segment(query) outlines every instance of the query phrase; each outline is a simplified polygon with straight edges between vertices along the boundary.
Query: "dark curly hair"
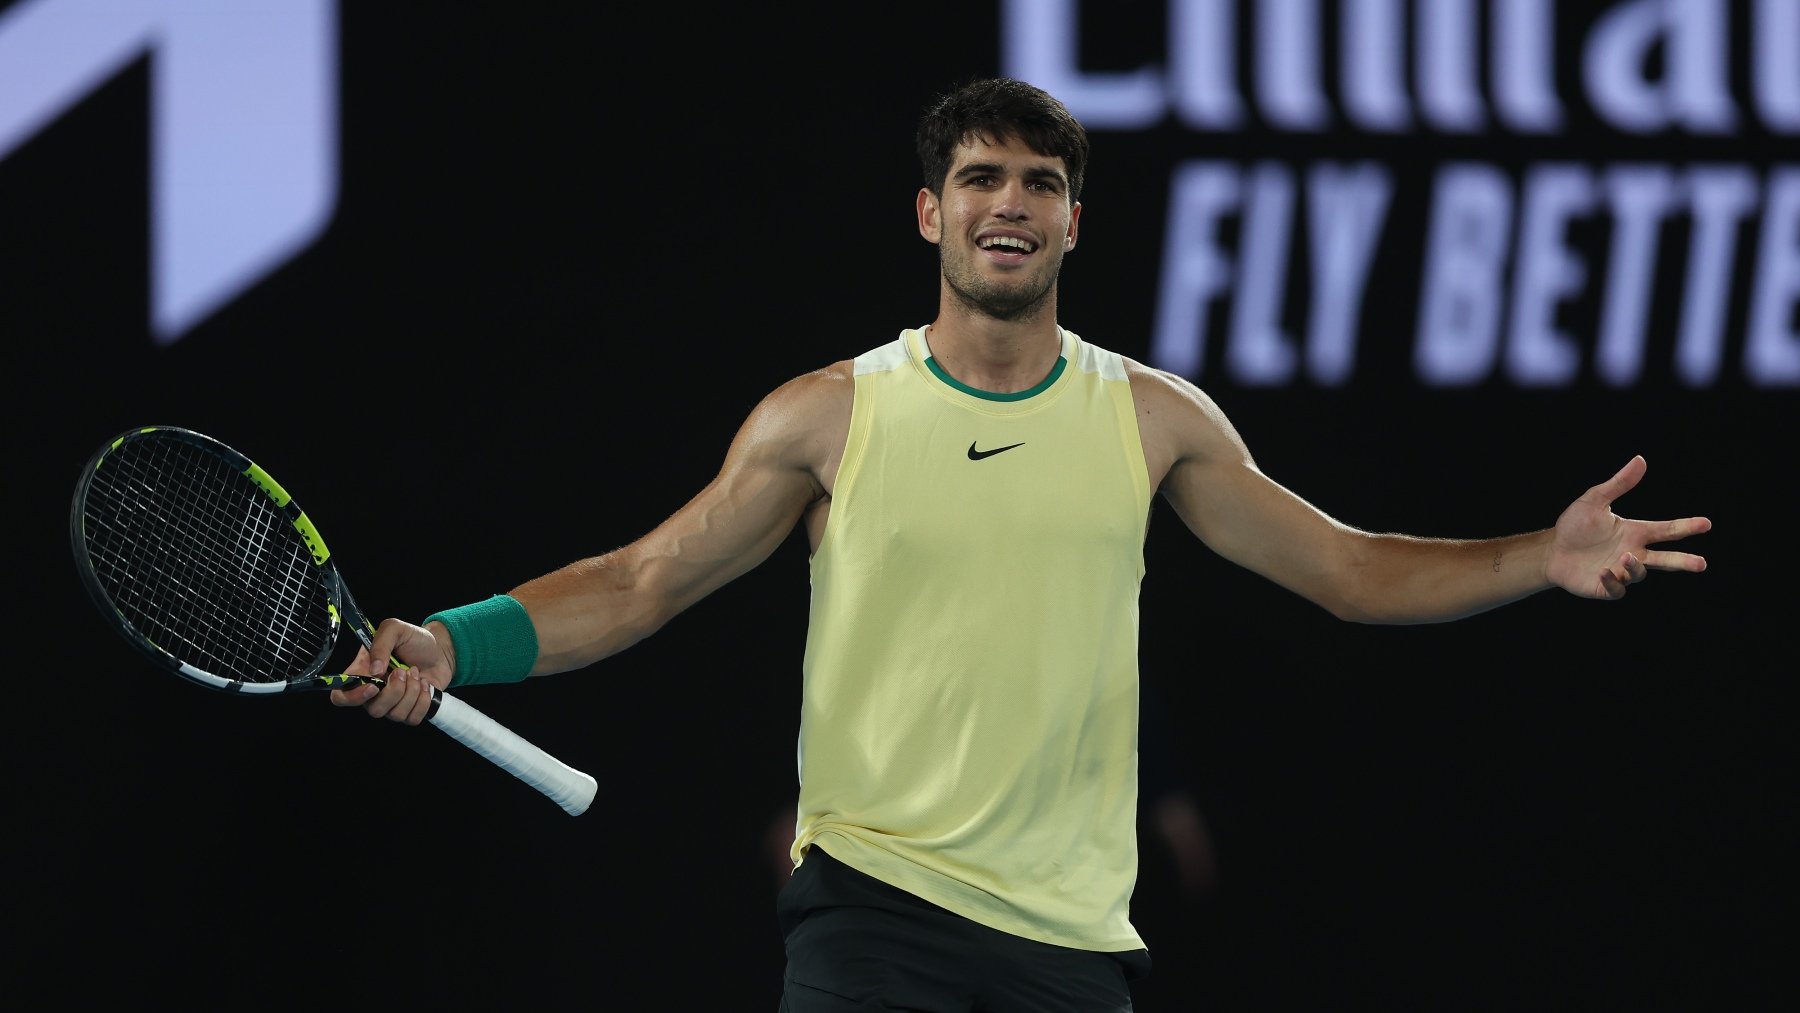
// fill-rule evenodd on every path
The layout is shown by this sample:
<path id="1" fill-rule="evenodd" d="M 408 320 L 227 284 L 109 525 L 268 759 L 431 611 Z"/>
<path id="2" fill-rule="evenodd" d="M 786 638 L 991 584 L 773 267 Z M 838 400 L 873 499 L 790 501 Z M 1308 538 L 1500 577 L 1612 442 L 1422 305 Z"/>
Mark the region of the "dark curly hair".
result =
<path id="1" fill-rule="evenodd" d="M 918 124 L 915 141 L 926 188 L 941 197 L 955 148 L 968 139 L 981 138 L 995 143 L 1017 139 L 1041 155 L 1063 158 L 1068 175 L 1070 202 L 1079 200 L 1089 151 L 1087 132 L 1060 100 L 1032 84 L 1009 78 L 974 79 L 936 97 L 927 107 Z"/>

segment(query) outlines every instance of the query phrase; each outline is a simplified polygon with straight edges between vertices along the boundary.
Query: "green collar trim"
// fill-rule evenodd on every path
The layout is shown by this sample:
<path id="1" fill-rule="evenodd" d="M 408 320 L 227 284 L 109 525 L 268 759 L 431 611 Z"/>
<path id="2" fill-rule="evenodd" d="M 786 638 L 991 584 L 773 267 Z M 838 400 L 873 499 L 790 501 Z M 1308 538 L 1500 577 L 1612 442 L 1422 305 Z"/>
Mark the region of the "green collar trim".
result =
<path id="1" fill-rule="evenodd" d="M 987 400 L 1001 402 L 1015 402 L 1024 400 L 1043 392 L 1055 383 L 1067 366 L 1067 358 L 1060 356 L 1046 378 L 1029 389 L 1011 393 L 1001 393 L 986 391 L 963 384 L 951 376 L 936 362 L 935 357 L 928 356 L 924 362 L 936 377 L 951 387 L 968 395 Z"/>

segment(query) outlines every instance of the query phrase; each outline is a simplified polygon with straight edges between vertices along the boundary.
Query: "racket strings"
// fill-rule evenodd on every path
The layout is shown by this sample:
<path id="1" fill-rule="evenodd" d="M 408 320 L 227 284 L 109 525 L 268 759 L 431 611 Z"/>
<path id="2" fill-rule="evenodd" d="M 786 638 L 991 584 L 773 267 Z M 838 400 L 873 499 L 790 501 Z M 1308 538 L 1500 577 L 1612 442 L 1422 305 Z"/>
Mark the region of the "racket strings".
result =
<path id="1" fill-rule="evenodd" d="M 184 441 L 150 434 L 120 445 L 93 474 L 83 514 L 92 569 L 123 618 L 147 638 L 183 662 L 218 676 L 249 682 L 289 681 L 309 675 L 325 662 L 336 633 L 326 575 L 281 507 L 232 462 Z"/>

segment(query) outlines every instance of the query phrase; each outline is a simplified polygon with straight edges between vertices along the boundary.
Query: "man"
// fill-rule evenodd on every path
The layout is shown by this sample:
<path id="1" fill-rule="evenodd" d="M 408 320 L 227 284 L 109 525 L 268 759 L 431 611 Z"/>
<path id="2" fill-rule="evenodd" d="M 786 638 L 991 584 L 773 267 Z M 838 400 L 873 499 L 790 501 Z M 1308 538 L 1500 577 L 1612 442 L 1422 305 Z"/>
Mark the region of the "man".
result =
<path id="1" fill-rule="evenodd" d="M 508 593 L 411 623 L 384 620 L 372 646 L 375 659 L 400 658 L 384 685 L 332 692 L 333 702 L 415 725 L 425 718 L 431 687 L 514 680 L 583 668 L 628 647 L 766 558 L 799 523 L 810 537 L 813 594 L 805 655 L 794 878 L 778 900 L 789 960 L 782 1010 L 863 1009 L 1089 1011 L 1130 1009 L 1129 980 L 1148 969 L 1147 949 L 1127 917 L 1136 872 L 1138 609 L 1145 532 L 1155 492 L 1210 549 L 1352 622 L 1419 623 L 1460 619 L 1555 586 L 1585 598 L 1617 599 L 1651 570 L 1703 571 L 1701 556 L 1650 547 L 1710 530 L 1705 517 L 1658 522 L 1621 519 L 1609 507 L 1645 474 L 1640 456 L 1576 499 L 1550 527 L 1501 539 L 1455 540 L 1365 532 L 1334 520 L 1262 473 L 1224 413 L 1194 384 L 1100 348 L 1058 325 L 1057 284 L 1063 257 L 1077 246 L 1088 136 L 1054 97 L 1018 80 L 978 80 L 938 98 L 920 119 L 917 140 L 925 180 L 915 199 L 919 232 L 940 250 L 940 299 L 935 319 L 861 355 L 791 379 L 760 401 L 735 436 L 716 478 L 640 540 L 527 581 Z M 360 656 L 353 672 L 391 673 Z"/>

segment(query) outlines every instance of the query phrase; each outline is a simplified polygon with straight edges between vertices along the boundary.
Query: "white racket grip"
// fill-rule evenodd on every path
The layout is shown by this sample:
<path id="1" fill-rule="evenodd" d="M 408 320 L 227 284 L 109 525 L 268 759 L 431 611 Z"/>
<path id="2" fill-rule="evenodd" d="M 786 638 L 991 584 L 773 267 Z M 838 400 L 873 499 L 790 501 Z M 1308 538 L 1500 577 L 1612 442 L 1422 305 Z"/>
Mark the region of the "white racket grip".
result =
<path id="1" fill-rule="evenodd" d="M 594 777 L 566 765 L 480 711 L 446 694 L 440 693 L 438 705 L 430 723 L 554 800 L 571 815 L 580 815 L 588 808 L 598 789 Z"/>

